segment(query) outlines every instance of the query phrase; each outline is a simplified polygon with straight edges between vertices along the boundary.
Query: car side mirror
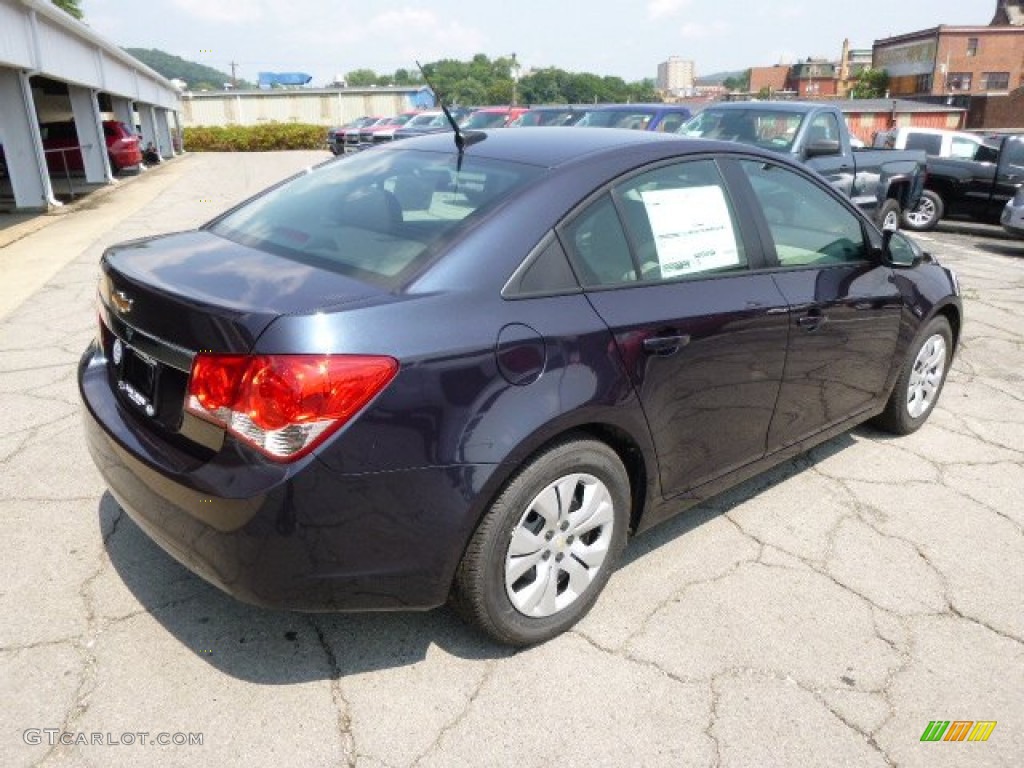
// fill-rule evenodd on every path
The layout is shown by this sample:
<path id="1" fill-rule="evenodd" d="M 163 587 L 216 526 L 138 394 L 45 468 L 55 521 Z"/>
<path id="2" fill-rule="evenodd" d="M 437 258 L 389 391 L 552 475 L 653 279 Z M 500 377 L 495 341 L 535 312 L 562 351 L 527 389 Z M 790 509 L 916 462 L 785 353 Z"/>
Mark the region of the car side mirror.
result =
<path id="1" fill-rule="evenodd" d="M 882 234 L 882 245 L 881 254 L 883 263 L 887 266 L 894 268 L 914 268 L 926 259 L 926 255 L 919 245 L 904 234 L 898 232 L 895 225 L 891 225 L 884 228 Z"/>
<path id="2" fill-rule="evenodd" d="M 839 141 L 833 140 L 819 140 L 811 143 L 806 147 L 805 154 L 808 158 L 823 156 L 831 156 L 840 154 L 840 145 Z"/>

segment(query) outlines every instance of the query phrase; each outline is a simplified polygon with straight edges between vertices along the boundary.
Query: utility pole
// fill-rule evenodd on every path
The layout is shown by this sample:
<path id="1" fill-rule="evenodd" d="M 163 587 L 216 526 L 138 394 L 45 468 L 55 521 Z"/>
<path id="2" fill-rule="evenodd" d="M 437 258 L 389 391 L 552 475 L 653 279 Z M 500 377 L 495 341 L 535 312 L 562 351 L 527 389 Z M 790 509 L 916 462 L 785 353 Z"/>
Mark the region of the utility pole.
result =
<path id="1" fill-rule="evenodd" d="M 235 61 L 230 62 L 231 72 L 231 76 L 232 88 L 236 88 L 237 84 L 236 69 L 238 65 Z"/>

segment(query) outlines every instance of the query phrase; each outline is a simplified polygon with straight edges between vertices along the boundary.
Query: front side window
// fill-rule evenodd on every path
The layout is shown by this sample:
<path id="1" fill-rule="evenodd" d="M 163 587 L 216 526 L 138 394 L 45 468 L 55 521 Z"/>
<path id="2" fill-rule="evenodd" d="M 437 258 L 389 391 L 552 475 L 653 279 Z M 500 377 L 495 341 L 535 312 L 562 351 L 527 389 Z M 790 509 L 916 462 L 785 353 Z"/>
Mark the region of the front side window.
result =
<path id="1" fill-rule="evenodd" d="M 764 213 L 775 247 L 780 266 L 791 267 L 857 262 L 867 258 L 867 248 L 860 218 L 821 188 L 804 177 L 789 169 L 769 163 L 751 160 L 740 162 Z"/>
<path id="2" fill-rule="evenodd" d="M 814 118 L 808 130 L 807 144 L 812 144 L 821 141 L 839 142 L 839 130 L 838 121 L 835 115 L 830 113 L 821 113 Z"/>
<path id="3" fill-rule="evenodd" d="M 368 153 L 324 164 L 248 202 L 209 225 L 212 233 L 248 246 L 386 285 L 398 283 L 433 253 L 433 247 L 456 236 L 460 229 L 543 172 L 537 167 L 470 157 L 407 150 Z"/>

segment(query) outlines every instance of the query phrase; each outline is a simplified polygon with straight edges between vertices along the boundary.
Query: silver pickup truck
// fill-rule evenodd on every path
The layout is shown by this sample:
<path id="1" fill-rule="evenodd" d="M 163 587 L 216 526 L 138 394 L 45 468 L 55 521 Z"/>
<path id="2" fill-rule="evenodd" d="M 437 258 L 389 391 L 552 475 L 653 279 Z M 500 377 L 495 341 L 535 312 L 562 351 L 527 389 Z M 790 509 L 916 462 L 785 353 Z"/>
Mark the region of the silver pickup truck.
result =
<path id="1" fill-rule="evenodd" d="M 679 133 L 687 136 L 737 141 L 786 154 L 814 169 L 871 216 L 881 226 L 897 226 L 903 210 L 914 210 L 924 186 L 926 159 L 924 151 L 855 148 L 842 112 L 831 104 L 787 102 L 728 102 L 707 107 L 680 128 Z"/>

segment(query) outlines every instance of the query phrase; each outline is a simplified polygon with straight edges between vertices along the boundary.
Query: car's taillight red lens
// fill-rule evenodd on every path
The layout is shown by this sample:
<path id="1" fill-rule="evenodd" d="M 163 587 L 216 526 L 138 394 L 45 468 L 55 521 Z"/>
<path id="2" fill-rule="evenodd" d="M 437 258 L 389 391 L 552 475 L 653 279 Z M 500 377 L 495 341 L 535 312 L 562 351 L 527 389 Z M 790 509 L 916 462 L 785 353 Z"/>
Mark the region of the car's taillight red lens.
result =
<path id="1" fill-rule="evenodd" d="M 190 394 L 194 395 L 199 405 L 206 411 L 213 413 L 222 408 L 230 408 L 234 403 L 242 377 L 249 364 L 250 358 L 246 356 L 226 356 L 198 355 L 194 361 L 191 378 Z"/>
<path id="2" fill-rule="evenodd" d="M 194 360 L 185 409 L 203 418 L 219 424 L 242 440 L 275 459 L 293 460 L 307 453 L 355 415 L 394 378 L 399 366 L 393 358 L 381 356 L 331 355 L 297 355 L 247 356 L 200 354 Z"/>

